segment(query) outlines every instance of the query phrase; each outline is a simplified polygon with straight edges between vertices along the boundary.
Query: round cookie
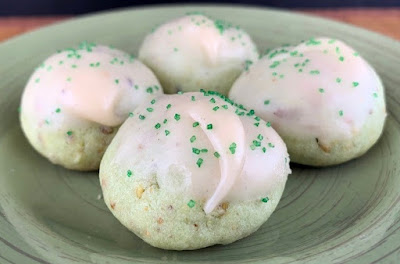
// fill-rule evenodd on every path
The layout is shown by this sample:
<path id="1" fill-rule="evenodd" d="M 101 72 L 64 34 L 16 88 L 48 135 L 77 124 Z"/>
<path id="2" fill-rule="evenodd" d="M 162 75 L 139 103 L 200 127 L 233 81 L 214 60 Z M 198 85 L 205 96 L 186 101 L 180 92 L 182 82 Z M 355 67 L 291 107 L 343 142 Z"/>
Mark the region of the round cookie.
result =
<path id="1" fill-rule="evenodd" d="M 156 95 L 162 94 L 161 86 L 152 72 L 143 64 L 128 54 L 113 48 L 84 42 L 78 48 L 63 50 L 49 57 L 35 70 L 27 84 L 22 96 L 20 119 L 23 131 L 34 148 L 53 163 L 58 164 L 70 169 L 83 170 L 95 170 L 99 168 L 100 161 L 105 150 L 121 124 L 142 101 L 150 101 Z"/>
<path id="2" fill-rule="evenodd" d="M 212 20 L 205 16 L 198 14 L 192 14 L 167 22 L 148 35 L 142 43 L 139 53 L 139 58 L 149 67 L 153 70 L 159 79 L 166 93 L 197 91 L 201 89 L 218 91 L 223 94 L 227 95 L 233 83 L 243 70 L 258 59 L 257 49 L 248 34 L 241 29 L 221 20 Z"/>
<path id="3" fill-rule="evenodd" d="M 254 111 L 235 106 L 233 102 L 215 92 L 195 93 L 162 96 L 153 104 L 144 104 L 136 109 L 133 117 L 128 119 L 121 127 L 106 152 L 100 166 L 100 180 L 105 202 L 116 218 L 125 226 L 148 243 L 159 248 L 178 250 L 191 250 L 218 244 L 228 244 L 247 236 L 254 232 L 267 220 L 278 204 L 290 171 L 288 154 L 284 142 L 269 124 L 254 115 Z"/>
<path id="4" fill-rule="evenodd" d="M 316 166 L 324 166 L 338 164 L 360 156 L 366 152 L 378 139 L 382 132 L 386 115 L 386 111 L 383 86 L 379 77 L 372 67 L 356 52 L 344 43 L 338 40 L 326 38 L 312 38 L 296 46 L 283 47 L 272 50 L 261 58 L 258 62 L 240 76 L 233 86 L 229 94 L 230 98 L 246 105 L 251 105 L 262 118 L 269 121 L 284 140 L 287 145 L 291 160 L 297 163 Z"/>

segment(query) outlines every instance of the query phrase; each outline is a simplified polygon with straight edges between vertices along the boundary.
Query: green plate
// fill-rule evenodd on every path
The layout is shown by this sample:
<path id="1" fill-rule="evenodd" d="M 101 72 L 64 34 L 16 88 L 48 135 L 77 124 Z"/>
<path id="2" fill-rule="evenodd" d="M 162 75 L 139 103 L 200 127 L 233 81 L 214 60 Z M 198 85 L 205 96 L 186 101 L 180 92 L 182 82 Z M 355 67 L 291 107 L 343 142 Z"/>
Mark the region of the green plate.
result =
<path id="1" fill-rule="evenodd" d="M 311 263 L 400 263 L 400 42 L 358 28 L 318 18 L 280 11 L 258 8 L 218 6 L 167 6 L 151 8 L 124 10 L 79 18 L 17 37 L 0 45 L 0 205 L 0 263 L 135 263 L 186 262 Z M 286 43 L 294 43 L 312 36 L 326 35 L 342 39 L 354 47 L 376 68 L 383 80 L 387 91 L 388 116 L 383 138 L 363 157 L 339 166 L 321 169 L 292 165 L 293 173 L 289 178 L 285 192 L 276 212 L 256 233 L 247 238 L 226 246 L 217 246 L 195 251 L 181 252 L 160 250 L 147 245 L 121 225 L 112 215 L 98 196 L 101 192 L 96 173 L 84 173 L 69 171 L 51 164 L 32 149 L 23 135 L 19 126 L 17 109 L 23 87 L 34 67 L 55 50 L 70 46 L 84 40 L 88 40 L 111 45 L 133 53 L 137 52 L 143 37 L 156 25 L 187 12 L 200 10 L 212 16 L 228 20 L 242 26 L 254 39 L 260 50 Z"/>

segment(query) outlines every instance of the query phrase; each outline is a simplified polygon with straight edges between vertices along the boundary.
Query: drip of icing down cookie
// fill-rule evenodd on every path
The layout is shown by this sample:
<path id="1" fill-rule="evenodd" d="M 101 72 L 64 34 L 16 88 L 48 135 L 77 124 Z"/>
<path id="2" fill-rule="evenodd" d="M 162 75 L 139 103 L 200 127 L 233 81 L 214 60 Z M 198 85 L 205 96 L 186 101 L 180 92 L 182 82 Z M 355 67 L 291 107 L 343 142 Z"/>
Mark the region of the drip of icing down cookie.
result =
<path id="1" fill-rule="evenodd" d="M 195 121 L 199 122 L 202 130 L 206 135 L 208 139 L 211 143 L 215 151 L 219 154 L 220 180 L 213 194 L 208 199 L 204 207 L 204 212 L 209 213 L 214 210 L 217 205 L 226 197 L 235 183 L 237 178 L 242 172 L 245 159 L 245 132 L 241 121 L 239 117 L 227 111 L 220 111 L 215 113 L 204 100 L 201 104 L 197 104 L 189 108 L 189 114 L 193 119 Z M 218 123 L 218 127 L 211 129 L 206 124 Z"/>

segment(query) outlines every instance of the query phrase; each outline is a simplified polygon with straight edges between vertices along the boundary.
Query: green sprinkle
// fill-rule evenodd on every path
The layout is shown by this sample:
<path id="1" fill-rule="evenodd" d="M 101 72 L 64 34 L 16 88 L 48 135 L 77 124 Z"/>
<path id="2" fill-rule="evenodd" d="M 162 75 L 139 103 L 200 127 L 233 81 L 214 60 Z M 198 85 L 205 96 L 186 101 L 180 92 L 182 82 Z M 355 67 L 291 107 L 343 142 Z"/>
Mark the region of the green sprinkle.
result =
<path id="1" fill-rule="evenodd" d="M 59 61 L 59 65 L 62 65 L 64 63 L 61 59 L 61 61 Z"/>
<path id="2" fill-rule="evenodd" d="M 195 96 L 191 96 L 191 101 L 195 101 Z"/>
<path id="3" fill-rule="evenodd" d="M 325 91 L 323 88 L 319 88 L 319 92 L 322 93 L 326 92 Z"/>
<path id="4" fill-rule="evenodd" d="M 253 118 L 257 121 L 260 121 L 262 119 L 260 117 L 256 116 Z"/>
<path id="5" fill-rule="evenodd" d="M 199 124 L 199 122 L 194 122 L 193 125 L 193 127 L 197 127 Z"/>
<path id="6" fill-rule="evenodd" d="M 358 55 L 359 57 L 359 53 L 358 52 L 354 52 L 353 55 L 357 57 Z"/>
<path id="7" fill-rule="evenodd" d="M 147 93 L 152 94 L 153 92 L 153 88 L 152 87 L 148 87 L 146 90 Z"/>
<path id="8" fill-rule="evenodd" d="M 277 72 L 273 72 L 272 74 L 273 76 L 277 76 Z"/>
<path id="9" fill-rule="evenodd" d="M 133 112 L 129 112 L 129 117 L 133 117 L 134 116 Z"/>
<path id="10" fill-rule="evenodd" d="M 154 109 L 152 108 L 147 108 L 146 110 L 149 112 L 153 112 Z"/>
<path id="11" fill-rule="evenodd" d="M 233 142 L 229 147 L 229 149 L 231 153 L 231 154 L 235 154 L 236 148 L 237 146 L 235 142 Z"/>
<path id="12" fill-rule="evenodd" d="M 262 149 L 263 153 L 266 153 L 266 147 L 263 147 Z"/>
<path id="13" fill-rule="evenodd" d="M 337 41 L 334 39 L 330 39 L 328 42 L 328 44 L 332 44 Z"/>
<path id="14" fill-rule="evenodd" d="M 115 79 L 115 83 L 118 84 L 119 84 L 119 80 L 117 79 Z"/>
<path id="15" fill-rule="evenodd" d="M 336 53 L 340 53 L 340 48 L 337 46 L 335 50 L 336 50 Z"/>
<path id="16" fill-rule="evenodd" d="M 258 127 L 259 126 L 259 122 L 255 123 L 254 122 L 254 126 Z"/>
<path id="17" fill-rule="evenodd" d="M 207 129 L 209 130 L 213 129 L 213 125 L 211 124 L 207 124 Z"/>
<path id="18" fill-rule="evenodd" d="M 217 152 L 214 152 L 214 156 L 217 158 L 221 157 L 219 156 L 221 155 Z"/>
<path id="19" fill-rule="evenodd" d="M 146 119 L 145 118 L 145 116 L 141 115 L 139 115 L 139 119 L 142 120 Z"/>
<path id="20" fill-rule="evenodd" d="M 187 203 L 188 207 L 193 208 L 195 206 L 196 202 L 193 200 L 191 200 Z"/>
<path id="21" fill-rule="evenodd" d="M 268 145 L 270 148 L 274 148 L 275 147 L 272 143 L 268 143 Z"/>
<path id="22" fill-rule="evenodd" d="M 196 163 L 199 168 L 200 168 L 203 162 L 203 159 L 201 158 L 199 158 Z"/>
<path id="23" fill-rule="evenodd" d="M 199 153 L 200 155 L 200 149 L 194 148 L 192 148 L 192 151 L 193 153 L 198 155 Z"/>
<path id="24" fill-rule="evenodd" d="M 321 74 L 320 73 L 320 71 L 318 70 L 314 70 L 310 71 L 310 74 L 315 75 Z"/>
<path id="25" fill-rule="evenodd" d="M 260 133 L 257 137 L 257 140 L 258 138 L 261 142 L 263 139 L 263 137 Z"/>
<path id="26" fill-rule="evenodd" d="M 336 82 L 339 83 L 342 81 L 341 78 L 336 78 Z"/>
<path id="27" fill-rule="evenodd" d="M 344 57 L 342 55 L 341 57 L 340 55 L 339 60 L 343 62 L 344 61 Z"/>
<path id="28" fill-rule="evenodd" d="M 208 151 L 208 149 L 201 149 L 202 154 L 203 153 L 207 153 Z"/>
<path id="29" fill-rule="evenodd" d="M 222 108 L 227 109 L 228 109 L 228 105 L 222 105 Z"/>
<path id="30" fill-rule="evenodd" d="M 358 82 L 354 82 L 352 83 L 353 87 L 356 87 L 360 84 Z"/>
<path id="31" fill-rule="evenodd" d="M 250 145 L 250 149 L 253 150 L 257 149 L 256 148 L 256 146 L 252 145 Z"/>
<path id="32" fill-rule="evenodd" d="M 269 200 L 269 198 L 267 197 L 265 197 L 260 200 L 264 203 L 267 203 Z"/>
<path id="33" fill-rule="evenodd" d="M 225 30 L 231 28 L 232 26 L 231 24 L 226 22 L 222 20 L 215 20 L 214 22 L 214 26 L 218 29 L 221 35 L 223 34 Z"/>
<path id="34" fill-rule="evenodd" d="M 177 52 L 179 50 L 176 48 L 174 48 L 174 52 Z"/>
<path id="35" fill-rule="evenodd" d="M 277 68 L 275 67 L 279 66 L 280 62 L 279 61 L 275 61 L 268 67 L 271 68 Z"/>
<path id="36" fill-rule="evenodd" d="M 170 133 L 170 131 L 169 130 L 165 130 L 165 134 L 167 137 Z"/>
<path id="37" fill-rule="evenodd" d="M 163 122 L 165 125 L 167 123 L 167 119 L 164 119 Z"/>
<path id="38" fill-rule="evenodd" d="M 161 126 L 160 122 L 159 124 L 158 122 L 155 126 L 156 129 L 159 129 Z"/>
<path id="39" fill-rule="evenodd" d="M 71 131 L 67 131 L 67 135 L 70 136 L 72 136 L 73 132 Z"/>
<path id="40" fill-rule="evenodd" d="M 156 100 L 154 98 L 151 102 L 151 104 L 155 104 Z"/>
<path id="41" fill-rule="evenodd" d="M 317 45 L 321 44 L 321 42 L 316 40 L 313 38 L 310 39 L 305 43 L 307 46 L 312 45 Z"/>
<path id="42" fill-rule="evenodd" d="M 219 108 L 219 106 L 216 106 L 212 109 L 215 111 L 217 111 Z"/>
<path id="43" fill-rule="evenodd" d="M 266 125 L 267 127 L 271 127 L 271 123 L 269 122 L 267 122 Z"/>
<path id="44" fill-rule="evenodd" d="M 261 146 L 261 142 L 256 140 L 252 140 L 254 141 L 252 142 L 254 146 L 258 147 Z"/>
<path id="45" fill-rule="evenodd" d="M 253 61 L 249 60 L 246 60 L 245 63 L 245 71 L 248 71 L 250 66 L 253 64 Z"/>
<path id="46" fill-rule="evenodd" d="M 176 113 L 174 116 L 174 119 L 177 121 L 179 121 L 181 117 L 180 115 Z"/>
<path id="47" fill-rule="evenodd" d="M 133 87 L 137 90 L 139 87 L 140 86 L 136 85 Z"/>
<path id="48" fill-rule="evenodd" d="M 77 68 L 77 65 L 74 64 L 70 66 L 73 68 Z"/>
<path id="49" fill-rule="evenodd" d="M 36 78 L 38 79 L 35 79 L 35 83 L 39 83 L 40 82 L 40 78 Z"/>
<path id="50" fill-rule="evenodd" d="M 249 116 L 251 116 L 255 114 L 255 112 L 252 108 L 246 115 Z"/>
<path id="51" fill-rule="evenodd" d="M 166 106 L 166 110 L 167 109 L 171 108 L 171 104 L 169 104 Z"/>
<path id="52" fill-rule="evenodd" d="M 192 143 L 196 140 L 196 136 L 194 134 L 190 139 L 191 144 Z"/>
<path id="53" fill-rule="evenodd" d="M 182 91 L 178 91 L 177 94 L 181 95 L 185 92 Z"/>
<path id="54" fill-rule="evenodd" d="M 377 93 L 373 93 L 373 96 L 374 98 L 378 98 L 378 94 Z"/>
<path id="55" fill-rule="evenodd" d="M 340 110 L 339 113 L 340 116 L 343 116 L 344 112 L 343 114 L 343 110 Z"/>
<path id="56" fill-rule="evenodd" d="M 51 122 L 47 119 L 46 118 L 45 122 L 48 126 L 50 123 Z"/>
<path id="57" fill-rule="evenodd" d="M 270 100 L 265 100 L 264 103 L 264 105 L 269 105 L 270 104 Z"/>
<path id="58" fill-rule="evenodd" d="M 131 170 L 127 170 L 127 176 L 130 177 L 131 177 L 133 173 L 132 172 Z"/>
<path id="59" fill-rule="evenodd" d="M 214 98 L 211 98 L 210 101 L 211 103 L 215 103 L 216 102 Z"/>
<path id="60" fill-rule="evenodd" d="M 55 111 L 56 113 L 60 113 L 61 111 L 60 107 L 59 109 L 58 107 Z"/>

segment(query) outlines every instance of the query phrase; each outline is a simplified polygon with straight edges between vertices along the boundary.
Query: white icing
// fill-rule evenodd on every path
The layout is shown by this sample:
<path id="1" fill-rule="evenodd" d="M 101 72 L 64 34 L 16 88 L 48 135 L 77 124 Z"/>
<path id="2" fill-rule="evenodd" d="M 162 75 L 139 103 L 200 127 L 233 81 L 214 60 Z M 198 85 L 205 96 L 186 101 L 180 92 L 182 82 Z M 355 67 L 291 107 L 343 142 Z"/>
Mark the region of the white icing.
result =
<path id="1" fill-rule="evenodd" d="M 95 46 L 88 49 L 67 50 L 56 54 L 47 59 L 43 64 L 32 76 L 25 89 L 22 107 L 39 120 L 49 119 L 56 109 L 60 109 L 59 116 L 69 114 L 78 119 L 94 122 L 107 126 L 117 126 L 121 124 L 135 107 L 142 102 L 162 93 L 161 87 L 153 73 L 144 65 L 123 52 L 103 46 Z M 71 122 L 67 121 L 58 124 L 64 126 L 70 126 Z M 153 87 L 153 93 L 146 92 L 147 87 Z M 157 91 L 154 86 L 159 87 Z"/>
<path id="2" fill-rule="evenodd" d="M 157 181 L 160 188 L 172 193 L 179 192 L 186 192 L 188 199 L 205 200 L 204 211 L 209 213 L 222 203 L 246 200 L 260 199 L 267 196 L 276 185 L 286 181 L 287 176 L 290 172 L 288 155 L 285 145 L 276 132 L 263 121 L 257 121 L 253 116 L 239 116 L 235 113 L 236 107 L 230 105 L 216 96 L 205 96 L 200 93 L 185 93 L 185 94 L 160 97 L 154 105 L 144 105 L 138 108 L 134 117 L 128 119 L 121 127 L 115 139 L 117 146 L 115 160 L 113 161 L 136 171 L 135 177 L 139 178 L 157 174 Z M 262 134 L 261 146 L 253 150 L 249 146 Z M 192 148 L 207 149 L 207 152 L 194 154 Z M 233 154 L 230 148 L 233 143 L 237 144 Z M 200 167 L 196 164 L 199 158 L 204 159 Z M 213 129 L 207 129 L 207 124 L 213 124 Z M 181 115 L 178 121 L 174 118 L 175 114 Z M 193 127 L 193 122 L 199 122 L 199 126 Z M 147 107 L 152 107 L 153 111 L 149 113 Z M 143 120 L 139 119 L 139 115 L 146 116 Z M 219 159 L 214 156 L 215 152 L 219 153 Z M 196 138 L 193 142 L 189 141 L 192 136 Z M 160 124 L 159 129 L 155 128 L 155 124 Z M 171 132 L 166 137 L 165 130 Z M 217 112 L 212 108 L 219 106 Z M 167 104 L 171 104 L 170 109 L 166 108 Z M 209 101 L 214 97 L 215 103 Z M 221 108 L 227 104 L 228 109 Z M 261 151 L 265 145 L 266 152 Z M 267 146 L 270 142 L 274 147 Z M 191 101 L 192 95 L 196 101 Z M 258 122 L 260 126 L 254 126 Z"/>
<path id="3" fill-rule="evenodd" d="M 146 37 L 139 51 L 139 58 L 145 63 L 157 72 L 168 76 L 169 86 L 178 86 L 185 91 L 196 89 L 196 91 L 201 88 L 208 89 L 212 89 L 211 87 L 202 87 L 206 85 L 218 87 L 222 90 L 229 89 L 229 87 L 219 87 L 217 81 L 222 82 L 226 81 L 218 78 L 236 78 L 240 73 L 244 67 L 246 60 L 256 61 L 258 57 L 258 53 L 256 48 L 249 36 L 243 31 L 234 27 L 227 27 L 220 31 L 215 25 L 213 20 L 201 15 L 190 15 L 170 21 L 157 28 L 155 32 Z M 171 88 L 167 92 L 175 92 L 175 87 Z"/>
<path id="4" fill-rule="evenodd" d="M 234 84 L 230 92 L 230 97 L 243 104 L 252 106 L 261 117 L 271 122 L 281 135 L 295 134 L 299 137 L 314 137 L 325 142 L 351 137 L 361 129 L 376 104 L 377 97 L 383 97 L 382 85 L 377 75 L 369 64 L 351 48 L 341 41 L 324 38 L 317 38 L 305 42 L 295 47 L 286 47 L 275 49 L 262 58 L 238 79 Z M 267 100 L 270 104 L 264 104 Z"/>

